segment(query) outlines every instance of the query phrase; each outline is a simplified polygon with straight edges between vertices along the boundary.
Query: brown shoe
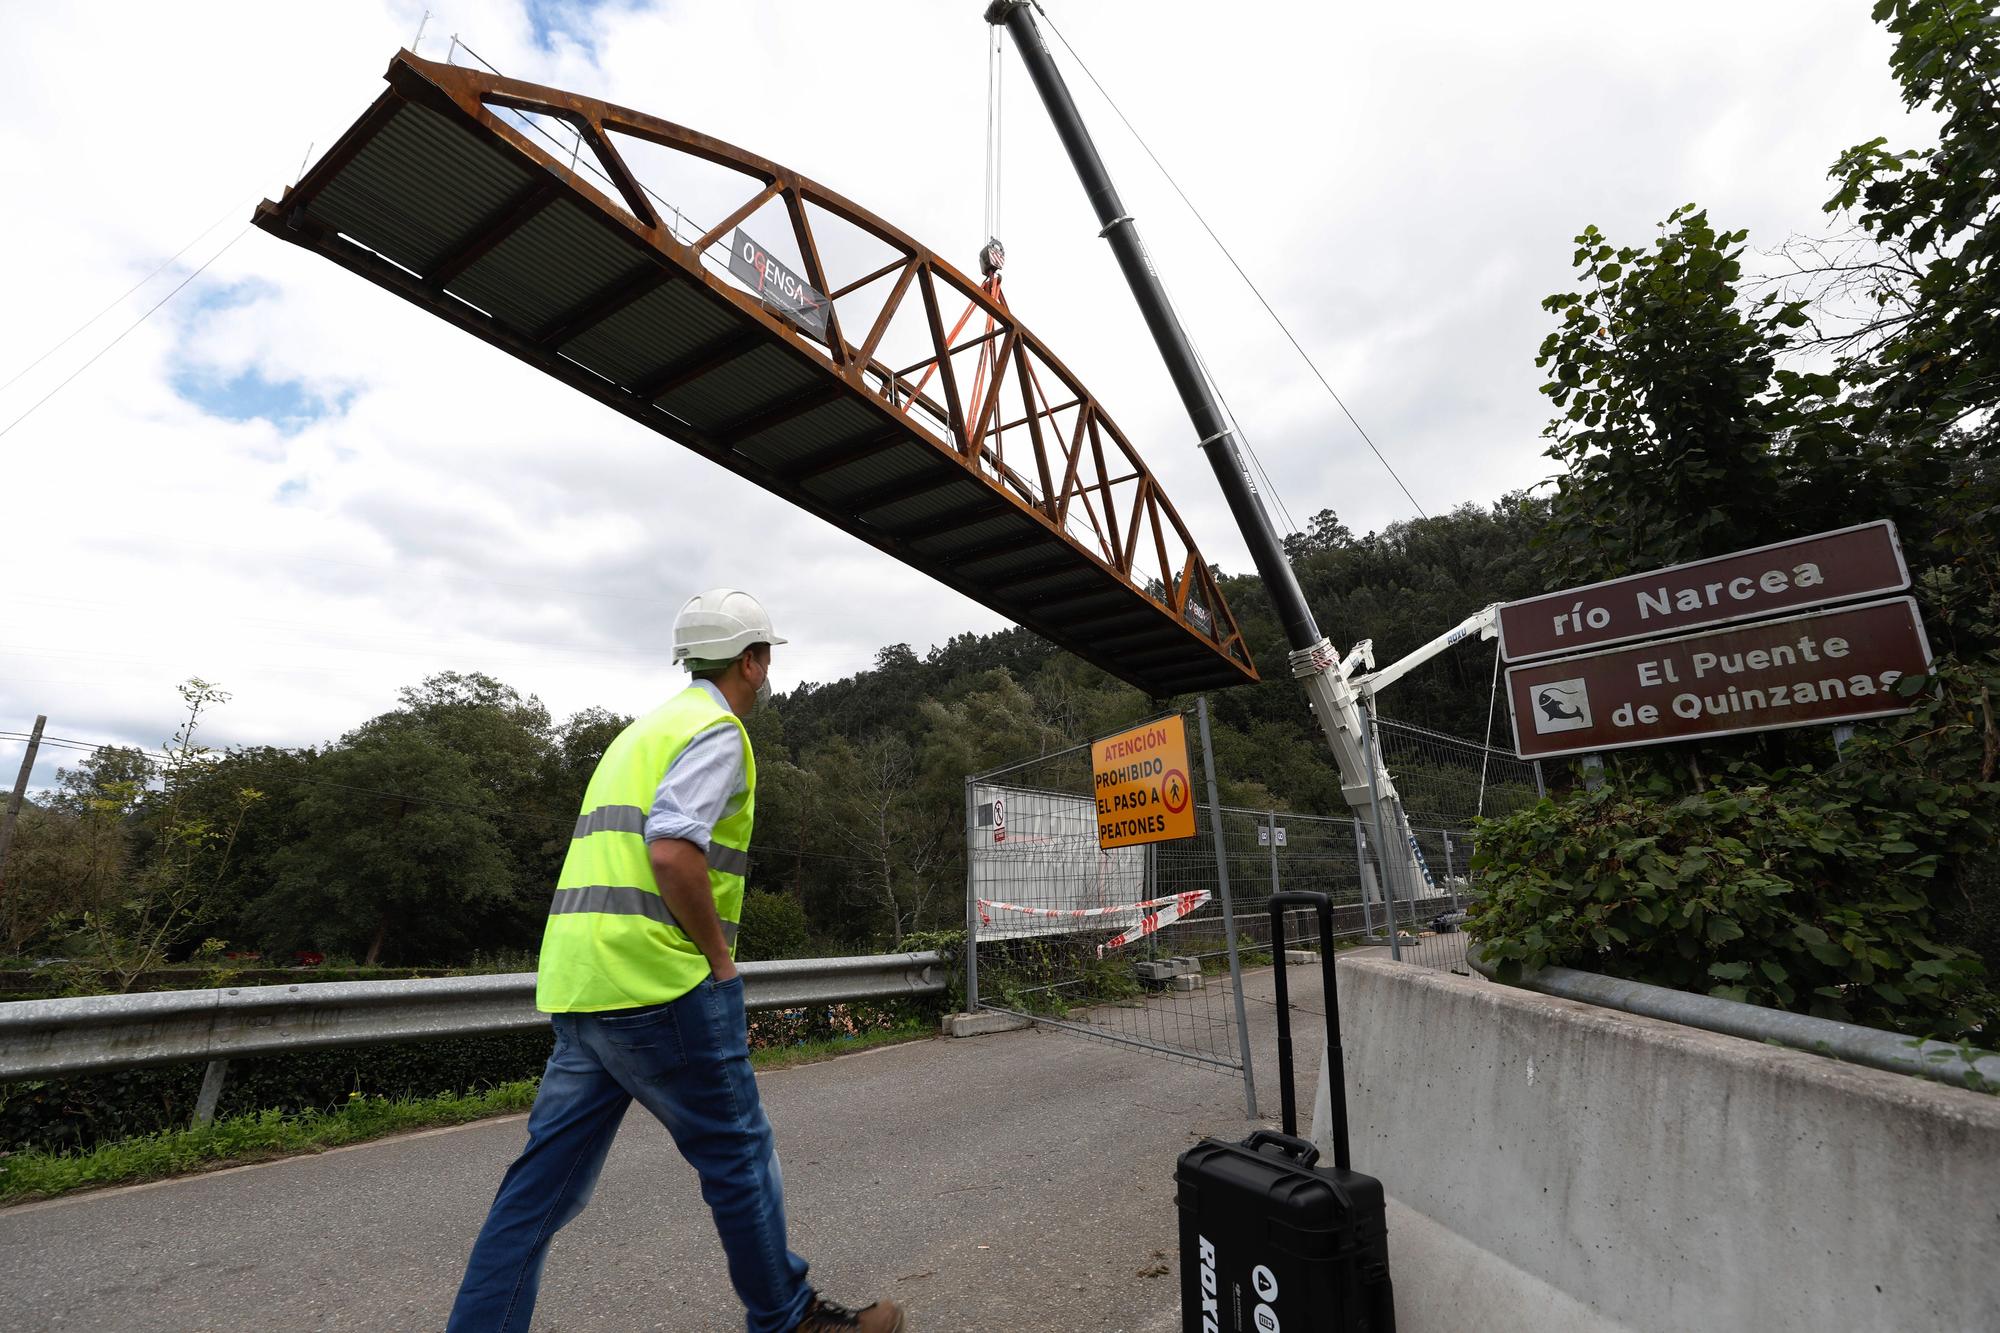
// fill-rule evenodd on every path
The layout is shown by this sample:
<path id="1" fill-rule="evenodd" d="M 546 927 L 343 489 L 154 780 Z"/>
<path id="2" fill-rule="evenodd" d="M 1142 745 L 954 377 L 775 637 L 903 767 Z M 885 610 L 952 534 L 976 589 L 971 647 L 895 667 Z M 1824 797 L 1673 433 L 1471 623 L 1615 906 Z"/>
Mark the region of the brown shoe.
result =
<path id="1" fill-rule="evenodd" d="M 904 1315 L 900 1306 L 891 1301 L 878 1301 L 862 1308 L 853 1309 L 830 1302 L 815 1293 L 813 1303 L 797 1328 L 797 1333 L 840 1333 L 851 1330 L 860 1333 L 902 1333 L 905 1327 Z"/>

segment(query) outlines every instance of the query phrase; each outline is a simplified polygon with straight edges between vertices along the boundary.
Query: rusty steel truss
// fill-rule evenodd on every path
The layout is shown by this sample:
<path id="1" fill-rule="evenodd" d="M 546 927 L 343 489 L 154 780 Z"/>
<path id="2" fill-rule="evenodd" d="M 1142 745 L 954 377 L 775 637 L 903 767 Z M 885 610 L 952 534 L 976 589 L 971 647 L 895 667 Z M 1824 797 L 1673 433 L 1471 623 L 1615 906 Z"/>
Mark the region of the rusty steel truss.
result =
<path id="1" fill-rule="evenodd" d="M 1007 308 L 994 278 L 979 284 L 887 222 L 791 170 L 695 131 L 606 102 L 400 53 L 388 68 L 388 89 L 298 183 L 255 211 L 259 228 L 327 257 L 889 553 L 1157 697 L 1256 680 L 1252 658 L 1207 563 L 1138 452 L 1081 382 Z M 692 224 L 635 172 L 619 142 L 645 144 L 741 174 L 747 194 L 707 225 Z M 823 324 L 753 290 L 717 256 L 750 223 L 823 302 Z M 850 272 L 856 247 L 876 246 L 875 260 Z M 542 126 L 562 127 L 570 144 L 553 142 Z"/>

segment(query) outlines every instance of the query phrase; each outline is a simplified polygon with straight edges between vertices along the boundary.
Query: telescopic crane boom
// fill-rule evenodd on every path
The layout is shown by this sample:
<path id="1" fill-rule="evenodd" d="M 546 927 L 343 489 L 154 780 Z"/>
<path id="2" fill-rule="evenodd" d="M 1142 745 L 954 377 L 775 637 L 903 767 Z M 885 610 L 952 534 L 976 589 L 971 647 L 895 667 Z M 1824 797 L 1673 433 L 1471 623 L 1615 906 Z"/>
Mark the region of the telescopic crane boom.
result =
<path id="1" fill-rule="evenodd" d="M 1027 0 L 991 0 L 985 20 L 1008 31 L 1067 152 L 1169 372 L 1286 633 L 1292 672 L 1302 683 L 1340 771 L 1346 801 L 1373 831 L 1385 865 L 1396 847 L 1410 870 L 1402 879 L 1412 887 L 1428 879 L 1389 774 L 1370 745 L 1360 699 L 1339 654 L 1319 628 L 1247 470 L 1232 431 L 1139 236 L 1136 224 L 1124 207 L 1051 54 Z"/>

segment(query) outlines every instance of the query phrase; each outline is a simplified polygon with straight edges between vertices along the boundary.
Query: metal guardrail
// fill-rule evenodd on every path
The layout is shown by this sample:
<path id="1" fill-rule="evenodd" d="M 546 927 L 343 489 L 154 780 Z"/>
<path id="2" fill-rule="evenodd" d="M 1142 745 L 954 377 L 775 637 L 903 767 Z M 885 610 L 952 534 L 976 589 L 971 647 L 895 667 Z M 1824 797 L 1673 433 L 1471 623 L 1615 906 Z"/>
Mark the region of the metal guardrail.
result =
<path id="1" fill-rule="evenodd" d="M 534 1009 L 534 973 L 407 980 L 314 983 L 24 1001 L 0 1004 L 0 1081 L 98 1073 L 133 1067 L 199 1061 L 215 1062 L 281 1052 L 546 1029 L 548 1017 Z M 743 963 L 747 1008 L 765 1011 L 847 1001 L 910 998 L 944 991 L 946 970 L 939 953 L 924 953 Z"/>
<path id="2" fill-rule="evenodd" d="M 1771 1043 L 1856 1064 L 1985 1092 L 2000 1091 L 2000 1054 L 1971 1047 L 1915 1038 L 1868 1027 L 1560 967 L 1548 967 L 1524 975 L 1516 985 L 1542 993 L 1754 1041 Z M 1496 969 L 1475 946 L 1466 954 L 1475 971 L 1497 981 Z"/>

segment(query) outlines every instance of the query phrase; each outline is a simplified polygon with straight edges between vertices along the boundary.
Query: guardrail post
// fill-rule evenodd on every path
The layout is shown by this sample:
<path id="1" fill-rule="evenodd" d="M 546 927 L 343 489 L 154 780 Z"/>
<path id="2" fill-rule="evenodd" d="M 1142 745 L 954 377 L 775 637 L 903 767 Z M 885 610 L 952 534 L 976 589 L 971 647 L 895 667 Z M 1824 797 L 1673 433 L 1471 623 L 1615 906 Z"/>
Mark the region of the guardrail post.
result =
<path id="1" fill-rule="evenodd" d="M 966 994 L 964 1011 L 975 1014 L 980 1006 L 977 967 L 977 932 L 979 924 L 975 870 L 976 827 L 975 792 L 973 781 L 969 776 L 965 783 L 966 930 L 964 965 Z"/>
<path id="2" fill-rule="evenodd" d="M 1372 940 L 1374 936 L 1372 905 L 1369 895 L 1370 873 L 1368 867 L 1368 851 L 1361 821 L 1357 818 L 1352 820 L 1357 862 L 1357 878 L 1359 883 L 1364 932 L 1364 938 Z"/>
<path id="3" fill-rule="evenodd" d="M 1460 909 L 1454 865 L 1452 835 L 1449 829 L 1440 830 L 1443 846 L 1447 878 L 1446 882 L 1452 902 L 1452 908 L 1454 912 Z"/>
<path id="4" fill-rule="evenodd" d="M 1364 696 L 1359 702 L 1363 721 L 1363 750 L 1374 817 L 1378 875 L 1383 887 L 1389 946 L 1392 959 L 1401 961 L 1396 914 L 1395 878 L 1390 868 L 1388 839 L 1384 829 L 1384 820 L 1377 768 L 1378 764 L 1379 737 L 1376 732 L 1374 711 Z M 1401 865 L 1408 859 L 1399 853 L 1397 874 L 1401 874 Z"/>
<path id="5" fill-rule="evenodd" d="M 1207 697 L 1201 694 L 1198 698 L 1198 717 L 1204 772 L 1209 801 L 1211 832 L 1217 864 L 1219 894 L 1222 906 L 1230 967 L 1245 1093 L 1246 1115 L 1253 1120 L 1257 1117 L 1254 1078 L 1234 911 L 1231 895 L 1223 819 L 1211 742 Z M 1282 955 L 1273 960 L 1282 965 Z"/>
<path id="6" fill-rule="evenodd" d="M 229 1061 L 225 1059 L 208 1061 L 194 1110 L 191 1127 L 198 1128 L 212 1123 L 226 1080 Z"/>

